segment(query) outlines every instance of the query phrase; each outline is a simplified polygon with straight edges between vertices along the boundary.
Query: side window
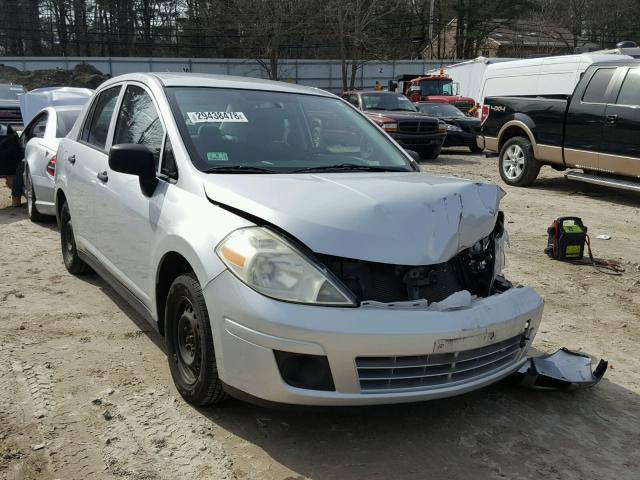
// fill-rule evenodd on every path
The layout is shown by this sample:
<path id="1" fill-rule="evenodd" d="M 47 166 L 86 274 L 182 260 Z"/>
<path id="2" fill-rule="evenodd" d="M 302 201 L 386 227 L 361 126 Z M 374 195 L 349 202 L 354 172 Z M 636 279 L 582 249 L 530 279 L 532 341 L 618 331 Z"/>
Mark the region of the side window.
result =
<path id="1" fill-rule="evenodd" d="M 35 137 L 38 138 L 43 138 L 45 134 L 46 127 L 48 118 L 48 114 L 45 114 L 38 118 L 31 131 L 31 138 Z"/>
<path id="2" fill-rule="evenodd" d="M 28 128 L 23 134 L 23 145 L 25 145 L 30 139 L 35 137 L 40 138 L 44 137 L 45 130 L 48 117 L 47 113 L 43 113 L 34 120 Z"/>
<path id="3" fill-rule="evenodd" d="M 107 136 L 111 120 L 115 106 L 121 87 L 117 86 L 101 92 L 95 100 L 90 113 L 84 126 L 81 138 L 83 141 L 100 149 L 104 149 L 106 144 Z"/>
<path id="4" fill-rule="evenodd" d="M 622 105 L 640 106 L 640 68 L 633 68 L 628 71 L 619 93 L 616 103 Z"/>
<path id="5" fill-rule="evenodd" d="M 171 178 L 178 179 L 178 172 L 176 164 L 172 146 L 167 134 L 164 146 L 163 155 L 161 166 L 161 173 Z"/>
<path id="6" fill-rule="evenodd" d="M 157 170 L 164 134 L 164 130 L 159 118 L 157 111 L 150 96 L 143 88 L 131 84 L 126 90 L 118 116 L 114 136 L 113 144 L 134 143 L 147 146 L 154 155 Z"/>
<path id="7" fill-rule="evenodd" d="M 605 96 L 609 84 L 615 71 L 615 68 L 603 68 L 596 71 L 591 79 L 583 96 L 582 102 L 597 103 L 606 103 L 607 99 Z"/>

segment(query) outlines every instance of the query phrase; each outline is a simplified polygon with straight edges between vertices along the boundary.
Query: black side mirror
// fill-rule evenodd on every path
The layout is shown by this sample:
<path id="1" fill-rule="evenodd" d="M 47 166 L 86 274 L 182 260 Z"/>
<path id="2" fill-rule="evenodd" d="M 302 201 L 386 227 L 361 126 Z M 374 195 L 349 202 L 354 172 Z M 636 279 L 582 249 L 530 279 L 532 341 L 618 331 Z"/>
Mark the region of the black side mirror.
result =
<path id="1" fill-rule="evenodd" d="M 421 158 L 420 157 L 419 153 L 413 150 L 405 149 L 406 153 L 408 153 L 412 158 L 415 162 L 419 162 Z"/>
<path id="2" fill-rule="evenodd" d="M 156 175 L 155 159 L 152 152 L 146 146 L 138 144 L 120 144 L 112 146 L 109 152 L 108 162 L 111 170 L 121 173 L 135 175 L 139 177 L 140 185 L 142 191 L 147 197 L 152 195 L 158 183 Z"/>

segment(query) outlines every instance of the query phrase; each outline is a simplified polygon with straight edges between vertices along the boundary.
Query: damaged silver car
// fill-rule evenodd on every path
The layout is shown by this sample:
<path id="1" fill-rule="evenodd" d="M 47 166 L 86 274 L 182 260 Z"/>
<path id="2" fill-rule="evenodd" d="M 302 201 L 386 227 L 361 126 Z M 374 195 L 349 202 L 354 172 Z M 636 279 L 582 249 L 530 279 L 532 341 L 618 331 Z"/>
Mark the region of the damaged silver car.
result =
<path id="1" fill-rule="evenodd" d="M 281 403 L 316 405 L 346 405 L 408 402 L 457 395 L 495 382 L 521 369 L 542 317 L 543 301 L 530 287 L 513 287 L 502 275 L 507 236 L 499 206 L 503 191 L 496 186 L 421 173 L 413 158 L 380 128 L 345 101 L 318 89 L 246 78 L 169 73 L 127 75 L 109 80 L 98 89 L 59 148 L 56 175 L 56 203 L 64 263 L 71 273 L 98 272 L 164 335 L 170 368 L 177 389 L 188 402 L 201 405 L 222 401 L 228 394 Z"/>

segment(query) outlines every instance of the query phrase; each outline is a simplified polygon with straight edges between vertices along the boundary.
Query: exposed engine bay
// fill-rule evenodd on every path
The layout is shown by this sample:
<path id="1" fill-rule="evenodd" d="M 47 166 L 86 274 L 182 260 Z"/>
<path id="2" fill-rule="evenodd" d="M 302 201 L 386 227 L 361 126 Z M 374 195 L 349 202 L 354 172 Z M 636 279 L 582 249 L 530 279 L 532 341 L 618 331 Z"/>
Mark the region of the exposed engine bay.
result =
<path id="1" fill-rule="evenodd" d="M 327 255 L 318 255 L 321 262 L 361 301 L 371 301 L 387 303 L 405 301 L 426 300 L 430 303 L 442 301 L 457 291 L 467 290 L 476 297 L 485 297 L 510 288 L 511 284 L 499 275 L 503 265 L 503 260 L 499 258 L 504 253 L 496 251 L 496 244 L 506 236 L 503 223 L 503 213 L 499 212 L 494 229 L 490 235 L 478 241 L 473 246 L 462 251 L 445 263 L 425 266 L 414 266 L 396 265 L 351 259 Z"/>

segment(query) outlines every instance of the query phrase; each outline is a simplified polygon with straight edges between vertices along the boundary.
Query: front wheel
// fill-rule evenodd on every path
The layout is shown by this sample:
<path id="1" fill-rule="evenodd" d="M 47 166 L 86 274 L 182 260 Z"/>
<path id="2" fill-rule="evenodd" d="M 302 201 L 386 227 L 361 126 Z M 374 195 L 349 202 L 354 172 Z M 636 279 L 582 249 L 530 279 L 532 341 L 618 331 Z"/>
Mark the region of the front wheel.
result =
<path id="1" fill-rule="evenodd" d="M 504 182 L 512 186 L 528 186 L 532 184 L 538 176 L 541 165 L 534 157 L 532 145 L 526 137 L 513 137 L 506 141 L 500 151 L 499 162 L 499 172 Z"/>
<path id="2" fill-rule="evenodd" d="M 437 159 L 441 151 L 442 147 L 441 144 L 440 146 L 434 147 L 424 148 L 419 151 L 420 156 L 422 159 L 433 160 Z"/>
<path id="3" fill-rule="evenodd" d="M 200 285 L 193 272 L 179 276 L 172 284 L 166 299 L 165 318 L 165 327 L 166 343 L 169 366 L 174 383 L 178 391 L 187 402 L 199 406 L 203 406 L 221 402 L 227 396 L 218 375 L 212 335 L 208 313 Z"/>

